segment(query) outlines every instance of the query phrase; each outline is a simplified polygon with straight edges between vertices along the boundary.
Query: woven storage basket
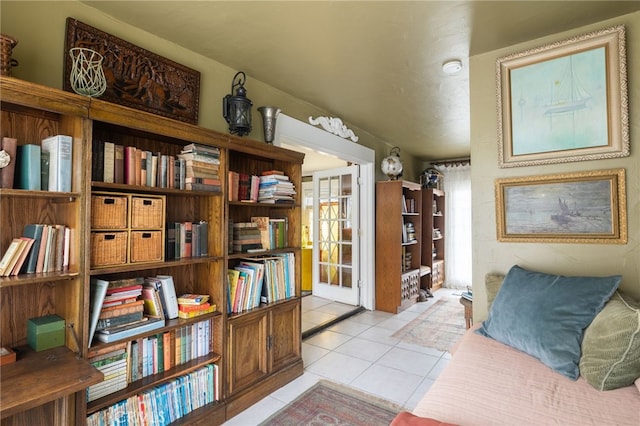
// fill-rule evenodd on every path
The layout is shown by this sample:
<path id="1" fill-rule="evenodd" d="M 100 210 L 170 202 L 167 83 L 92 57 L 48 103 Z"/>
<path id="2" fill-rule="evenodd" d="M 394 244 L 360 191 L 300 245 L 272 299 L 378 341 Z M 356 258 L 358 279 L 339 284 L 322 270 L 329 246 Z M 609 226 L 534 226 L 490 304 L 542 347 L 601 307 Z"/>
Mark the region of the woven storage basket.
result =
<path id="1" fill-rule="evenodd" d="M 145 197 L 131 196 L 131 228 L 139 229 L 162 228 L 164 225 L 164 199 L 161 197 Z"/>
<path id="2" fill-rule="evenodd" d="M 141 262 L 163 261 L 163 250 L 162 231 L 131 231 L 130 263 Z"/>
<path id="3" fill-rule="evenodd" d="M 91 227 L 95 229 L 122 229 L 127 227 L 127 196 L 99 195 L 92 195 L 91 216 Z"/>
<path id="4" fill-rule="evenodd" d="M 12 49 L 18 44 L 17 40 L 9 36 L 0 33 L 0 75 L 5 76 L 11 76 L 11 70 L 13 66 L 17 66 L 18 64 L 17 60 L 12 59 Z"/>
<path id="5" fill-rule="evenodd" d="M 91 232 L 91 267 L 98 267 L 115 265 L 127 263 L 127 231 L 120 232 Z"/>

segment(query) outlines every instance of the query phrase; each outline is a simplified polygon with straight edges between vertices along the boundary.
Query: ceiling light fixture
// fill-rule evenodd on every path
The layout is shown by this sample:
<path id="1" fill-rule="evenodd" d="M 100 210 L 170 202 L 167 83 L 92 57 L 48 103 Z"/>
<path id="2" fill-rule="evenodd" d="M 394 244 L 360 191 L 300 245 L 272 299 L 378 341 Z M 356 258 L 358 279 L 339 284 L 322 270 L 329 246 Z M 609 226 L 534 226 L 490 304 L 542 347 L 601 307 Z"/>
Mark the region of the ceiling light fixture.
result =
<path id="1" fill-rule="evenodd" d="M 462 70 L 462 61 L 458 59 L 452 59 L 454 60 L 445 61 L 447 62 L 443 63 L 442 68 L 443 72 L 447 74 L 453 74 L 457 73 Z"/>

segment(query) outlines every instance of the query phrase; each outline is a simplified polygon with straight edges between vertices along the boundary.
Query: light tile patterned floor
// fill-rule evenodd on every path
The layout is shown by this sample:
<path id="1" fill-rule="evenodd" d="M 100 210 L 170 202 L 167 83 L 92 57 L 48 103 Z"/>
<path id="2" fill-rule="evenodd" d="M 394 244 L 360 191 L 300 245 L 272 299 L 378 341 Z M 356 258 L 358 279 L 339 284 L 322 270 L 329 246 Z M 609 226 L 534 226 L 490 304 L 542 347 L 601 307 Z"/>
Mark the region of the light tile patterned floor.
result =
<path id="1" fill-rule="evenodd" d="M 303 341 L 302 349 L 305 371 L 303 375 L 247 409 L 224 424 L 230 426 L 245 426 L 256 425 L 288 404 L 319 380 L 326 379 L 347 385 L 386 399 L 411 410 L 429 388 L 450 359 L 449 353 L 402 342 L 390 336 L 429 307 L 435 299 L 444 295 L 459 294 L 460 290 L 440 289 L 435 294 L 435 298 L 415 305 L 397 315 L 376 311 L 365 311 L 347 319 Z M 338 316 L 347 305 L 333 303 L 311 296 L 302 298 L 303 316 L 303 330 L 311 328 L 333 315 Z M 461 305 L 460 316 L 465 311 Z"/>

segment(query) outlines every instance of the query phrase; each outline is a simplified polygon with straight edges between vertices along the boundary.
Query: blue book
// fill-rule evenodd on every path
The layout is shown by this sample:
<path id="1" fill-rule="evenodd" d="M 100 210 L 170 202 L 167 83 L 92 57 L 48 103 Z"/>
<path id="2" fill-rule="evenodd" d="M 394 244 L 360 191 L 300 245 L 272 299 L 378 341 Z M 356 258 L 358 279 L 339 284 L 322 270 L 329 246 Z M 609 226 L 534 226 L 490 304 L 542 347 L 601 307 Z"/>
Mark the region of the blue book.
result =
<path id="1" fill-rule="evenodd" d="M 48 187 L 49 191 L 71 192 L 72 158 L 72 149 L 73 141 L 71 136 L 63 135 L 56 135 L 43 140 L 41 144 L 42 148 L 42 152 L 49 152 L 49 183 Z"/>
<path id="2" fill-rule="evenodd" d="M 18 161 L 17 166 L 18 170 L 17 175 L 19 178 L 19 189 L 34 190 L 41 190 L 41 148 L 39 145 L 27 144 L 18 147 Z"/>
<path id="3" fill-rule="evenodd" d="M 34 239 L 34 242 L 31 248 L 27 259 L 23 265 L 20 273 L 35 273 L 42 236 L 44 225 L 42 224 L 28 224 L 24 226 L 23 237 L 28 237 Z"/>

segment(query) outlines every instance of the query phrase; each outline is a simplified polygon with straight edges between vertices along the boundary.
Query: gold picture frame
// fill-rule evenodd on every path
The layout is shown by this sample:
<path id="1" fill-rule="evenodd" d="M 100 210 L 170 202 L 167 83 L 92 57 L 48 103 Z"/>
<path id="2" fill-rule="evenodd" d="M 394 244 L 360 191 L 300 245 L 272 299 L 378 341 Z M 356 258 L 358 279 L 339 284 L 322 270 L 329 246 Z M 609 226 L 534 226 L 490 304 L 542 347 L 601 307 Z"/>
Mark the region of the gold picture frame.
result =
<path id="1" fill-rule="evenodd" d="M 525 166 L 624 157 L 629 155 L 629 127 L 625 32 L 623 24 L 499 58 L 496 62 L 499 167 Z"/>
<path id="2" fill-rule="evenodd" d="M 620 169 L 604 170 L 522 177 L 496 179 L 495 186 L 497 233 L 498 242 L 535 242 L 621 244 L 627 244 L 627 225 L 625 169 Z"/>

